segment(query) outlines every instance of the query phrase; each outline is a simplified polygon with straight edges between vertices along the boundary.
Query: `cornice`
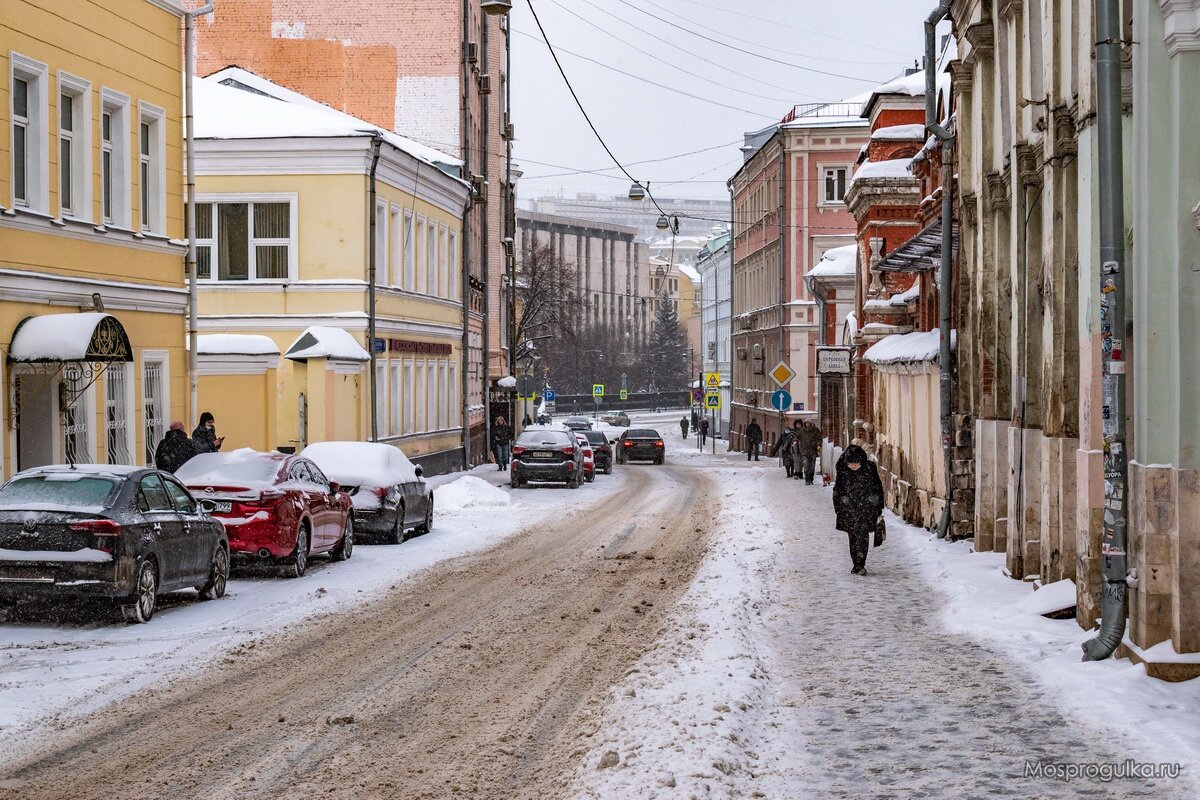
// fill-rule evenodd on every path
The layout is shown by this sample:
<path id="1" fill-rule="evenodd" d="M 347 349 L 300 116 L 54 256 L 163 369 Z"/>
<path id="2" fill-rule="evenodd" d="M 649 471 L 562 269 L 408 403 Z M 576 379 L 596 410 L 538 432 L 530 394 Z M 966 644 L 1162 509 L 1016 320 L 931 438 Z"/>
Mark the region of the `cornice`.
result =
<path id="1" fill-rule="evenodd" d="M 1023 11 L 1023 0 L 1006 0 L 1000 4 L 999 14 L 1002 19 L 1013 21 L 1020 17 Z"/>
<path id="2" fill-rule="evenodd" d="M 1200 0 L 1157 0 L 1163 18 L 1164 38 L 1169 55 L 1173 57 L 1182 52 L 1200 50 Z"/>
<path id="3" fill-rule="evenodd" d="M 947 65 L 951 74 L 951 87 L 961 95 L 971 93 L 973 88 L 974 66 L 956 58 Z"/>
<path id="4" fill-rule="evenodd" d="M 992 22 L 988 20 L 975 23 L 968 26 L 965 32 L 965 37 L 972 47 L 973 51 L 979 55 L 991 57 L 994 46 L 995 32 Z"/>
<path id="5" fill-rule="evenodd" d="M 991 208 L 1006 208 L 1010 206 L 1011 200 L 1009 176 L 1009 171 L 1006 167 L 1004 172 L 995 171 L 987 174 L 984 179 L 986 192 L 985 197 L 987 206 Z"/>
<path id="6" fill-rule="evenodd" d="M 0 300 L 18 302 L 79 307 L 91 307 L 93 294 L 100 294 L 107 310 L 118 310 L 181 314 L 186 310 L 188 293 L 186 289 L 52 274 L 12 269 L 0 268 Z"/>

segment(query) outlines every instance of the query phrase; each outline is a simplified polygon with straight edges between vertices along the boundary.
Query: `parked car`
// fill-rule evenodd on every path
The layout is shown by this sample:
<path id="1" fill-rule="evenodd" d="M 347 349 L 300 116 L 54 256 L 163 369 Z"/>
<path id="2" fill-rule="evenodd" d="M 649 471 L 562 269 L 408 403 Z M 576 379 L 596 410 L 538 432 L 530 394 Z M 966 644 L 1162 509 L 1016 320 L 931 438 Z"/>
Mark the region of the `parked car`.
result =
<path id="1" fill-rule="evenodd" d="M 572 430 L 545 428 L 526 429 L 520 434 L 513 447 L 510 468 L 510 485 L 514 488 L 523 487 L 532 481 L 541 482 L 563 482 L 571 489 L 577 488 L 583 480 L 583 466 L 581 449 Z"/>
<path id="2" fill-rule="evenodd" d="M 600 431 L 587 431 L 582 433 L 587 439 L 593 450 L 596 470 L 600 471 L 604 474 L 611 474 L 613 461 L 612 444 L 605 433 Z"/>
<path id="3" fill-rule="evenodd" d="M 601 419 L 608 424 L 619 427 L 630 427 L 630 419 L 626 412 L 622 411 L 616 411 L 606 413 L 601 415 Z"/>
<path id="4" fill-rule="evenodd" d="M 656 430 L 648 429 L 629 429 L 622 433 L 617 443 L 616 459 L 618 463 L 627 463 L 634 460 L 644 460 L 659 464 L 665 463 L 665 442 Z"/>
<path id="5" fill-rule="evenodd" d="M 154 616 L 158 593 L 195 587 L 204 601 L 224 596 L 229 570 L 229 544 L 222 524 L 210 516 L 174 476 L 154 469 L 103 465 L 54 465 L 19 472 L 0 488 L 0 600 L 67 598 L 103 598 L 115 601 L 125 621 L 146 623 Z"/>
<path id="6" fill-rule="evenodd" d="M 340 484 L 340 489 L 349 495 L 352 503 L 355 536 L 361 541 L 367 536 L 389 543 L 399 544 L 407 539 L 410 531 L 417 536 L 432 529 L 435 495 L 424 479 L 422 467 L 414 464 L 395 446 L 368 442 L 321 442 L 307 446 L 301 455 L 312 460 L 328 478 Z"/>
<path id="7" fill-rule="evenodd" d="M 579 444 L 583 460 L 583 472 L 585 481 L 589 483 L 594 481 L 596 467 L 593 448 L 584 432 L 575 431 L 574 434 Z"/>
<path id="8" fill-rule="evenodd" d="M 225 525 L 234 562 L 282 563 L 290 577 L 301 577 L 306 570 L 310 556 L 328 553 L 335 561 L 351 558 L 354 542 L 354 532 L 350 497 L 326 477 L 314 462 L 302 456 L 242 449 L 226 453 L 220 452 L 198 454 L 175 473 L 197 497 L 213 502 L 212 514 Z"/>
<path id="9" fill-rule="evenodd" d="M 572 416 L 567 418 L 561 423 L 563 427 L 573 431 L 592 430 L 592 421 L 586 417 L 578 416 Z"/>

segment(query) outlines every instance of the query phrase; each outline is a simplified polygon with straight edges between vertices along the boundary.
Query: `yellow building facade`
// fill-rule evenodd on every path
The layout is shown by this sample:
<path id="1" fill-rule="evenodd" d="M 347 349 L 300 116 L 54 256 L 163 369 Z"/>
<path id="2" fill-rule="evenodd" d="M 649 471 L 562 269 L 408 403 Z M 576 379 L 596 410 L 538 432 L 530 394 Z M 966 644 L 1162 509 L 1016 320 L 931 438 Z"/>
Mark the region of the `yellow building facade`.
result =
<path id="1" fill-rule="evenodd" d="M 464 403 L 462 221 L 470 196 L 469 185 L 450 174 L 457 162 L 451 158 L 335 111 L 248 72 L 233 67 L 196 82 L 197 222 L 200 328 L 205 340 L 199 351 L 200 405 L 214 414 L 227 446 L 296 447 L 327 440 L 371 440 L 393 443 L 432 472 L 461 465 Z M 245 403 L 245 395 L 258 396 L 267 371 L 274 372 L 274 396 L 269 403 Z M 369 341 L 372 232 L 375 252 L 375 341 Z M 372 426 L 371 379 L 376 386 Z"/>
<path id="2" fill-rule="evenodd" d="M 0 271 L 0 395 L 4 396 L 3 477 L 20 469 L 65 461 L 147 464 L 171 420 L 184 418 L 187 398 L 185 343 L 187 292 L 184 280 L 182 133 L 182 9 L 170 0 L 73 0 L 66 14 L 62 0 L 5 0 L 0 5 Z"/>

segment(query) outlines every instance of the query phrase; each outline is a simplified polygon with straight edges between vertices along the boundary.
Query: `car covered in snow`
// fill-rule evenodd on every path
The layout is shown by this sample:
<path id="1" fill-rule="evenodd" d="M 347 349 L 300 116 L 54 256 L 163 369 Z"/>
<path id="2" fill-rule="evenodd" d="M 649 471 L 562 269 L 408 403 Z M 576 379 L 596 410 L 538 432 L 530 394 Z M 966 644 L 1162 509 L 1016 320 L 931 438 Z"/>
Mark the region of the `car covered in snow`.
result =
<path id="1" fill-rule="evenodd" d="M 301 455 L 311 460 L 351 498 L 355 531 L 361 541 L 367 536 L 390 543 L 402 543 L 411 532 L 420 535 L 432 529 L 434 510 L 434 494 L 424 479 L 422 467 L 413 464 L 398 448 L 391 445 L 368 442 L 335 441 L 315 443 L 305 448 Z"/>
<path id="2" fill-rule="evenodd" d="M 326 477 L 313 461 L 298 455 L 242 449 L 230 452 L 201 453 L 185 463 L 175 474 L 198 498 L 211 502 L 211 514 L 225 524 L 234 563 L 254 561 L 283 564 L 288 575 L 298 577 L 305 573 L 310 556 L 327 553 L 335 560 L 349 559 L 355 541 L 350 497 Z"/>
<path id="3" fill-rule="evenodd" d="M 21 471 L 0 487 L 0 602 L 36 599 L 92 597 L 114 601 L 128 622 L 148 622 L 155 612 L 158 593 L 196 587 L 202 599 L 218 598 L 224 595 L 229 569 L 229 550 L 225 530 L 173 475 L 153 469 L 108 465 L 55 465 Z"/>
<path id="4" fill-rule="evenodd" d="M 566 484 L 570 488 L 577 488 L 584 481 L 582 448 L 575 437 L 575 432 L 562 427 L 532 426 L 522 431 L 513 446 L 510 467 L 510 484 L 512 488 L 524 487 L 531 482 L 558 482 Z"/>
<path id="5" fill-rule="evenodd" d="M 628 429 L 622 433 L 616 444 L 616 462 L 623 464 L 632 461 L 649 461 L 656 464 L 663 464 L 665 460 L 665 440 L 655 429 Z"/>

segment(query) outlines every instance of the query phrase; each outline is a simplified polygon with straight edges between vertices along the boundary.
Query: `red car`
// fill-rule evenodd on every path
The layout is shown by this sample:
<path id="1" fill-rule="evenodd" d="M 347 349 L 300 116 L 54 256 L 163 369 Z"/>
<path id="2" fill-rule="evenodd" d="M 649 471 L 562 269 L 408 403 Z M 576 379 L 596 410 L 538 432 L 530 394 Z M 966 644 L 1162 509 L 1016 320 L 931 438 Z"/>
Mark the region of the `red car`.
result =
<path id="1" fill-rule="evenodd" d="M 329 553 L 335 561 L 351 558 L 354 536 L 351 499 L 310 460 L 300 456 L 243 449 L 227 453 L 206 453 L 197 455 L 182 466 L 175 474 L 226 528 L 232 559 L 242 562 L 256 560 L 284 564 L 291 577 L 304 575 L 310 555 Z"/>

